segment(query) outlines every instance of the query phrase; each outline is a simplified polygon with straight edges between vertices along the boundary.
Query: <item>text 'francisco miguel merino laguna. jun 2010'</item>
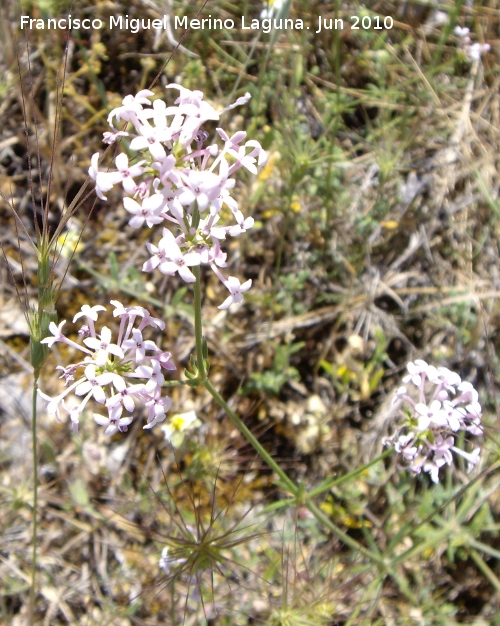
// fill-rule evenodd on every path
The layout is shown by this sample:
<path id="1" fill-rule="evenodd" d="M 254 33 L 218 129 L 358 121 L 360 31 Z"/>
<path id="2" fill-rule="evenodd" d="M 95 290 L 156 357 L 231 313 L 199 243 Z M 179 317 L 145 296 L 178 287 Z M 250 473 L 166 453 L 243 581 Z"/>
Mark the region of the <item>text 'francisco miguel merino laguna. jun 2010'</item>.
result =
<path id="1" fill-rule="evenodd" d="M 160 18 L 132 18 L 127 15 L 110 16 L 106 19 L 73 17 L 69 15 L 64 17 L 43 19 L 22 15 L 20 19 L 20 30 L 99 30 L 104 28 L 122 30 L 127 30 L 134 34 L 144 30 L 168 30 L 172 28 L 176 29 L 207 30 L 235 30 L 233 29 L 260 31 L 268 33 L 274 30 L 307 30 L 312 29 L 317 33 L 330 30 L 342 30 L 349 25 L 352 30 L 387 30 L 392 29 L 394 22 L 391 16 L 350 16 L 346 18 L 325 18 L 318 14 L 316 24 L 308 24 L 301 19 L 283 18 L 249 19 L 242 15 L 239 19 L 225 18 L 214 18 L 210 15 L 200 19 L 190 19 L 186 16 L 176 16 L 164 15 Z"/>

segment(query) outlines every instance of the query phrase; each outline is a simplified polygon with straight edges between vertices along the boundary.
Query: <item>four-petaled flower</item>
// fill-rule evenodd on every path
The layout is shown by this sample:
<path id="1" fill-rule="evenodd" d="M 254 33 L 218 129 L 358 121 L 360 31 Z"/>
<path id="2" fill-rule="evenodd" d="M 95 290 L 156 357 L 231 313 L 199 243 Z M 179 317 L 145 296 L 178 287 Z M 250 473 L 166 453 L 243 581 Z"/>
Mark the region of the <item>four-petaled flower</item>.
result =
<path id="1" fill-rule="evenodd" d="M 139 227 L 146 223 L 148 227 L 151 227 L 162 222 L 164 218 L 161 214 L 166 201 L 163 196 L 159 194 L 155 194 L 144 199 L 141 205 L 133 199 L 128 197 L 124 199 L 124 206 L 127 211 L 133 215 L 129 222 L 129 225 L 135 228 Z"/>
<path id="2" fill-rule="evenodd" d="M 102 426 L 106 426 L 105 433 L 107 435 L 112 435 L 118 432 L 127 432 L 128 426 L 132 423 L 133 419 L 132 417 L 122 417 L 122 405 L 115 405 L 109 412 L 107 417 L 99 414 L 94 414 L 94 419 L 96 423 Z"/>
<path id="3" fill-rule="evenodd" d="M 103 387 L 110 384 L 113 379 L 113 374 L 110 372 L 104 372 L 100 374 L 96 374 L 96 365 L 90 364 L 85 368 L 84 372 L 86 379 L 77 386 L 75 390 L 75 395 L 85 395 L 90 392 L 96 401 L 102 404 L 104 404 L 106 400 L 106 396 Z"/>
<path id="4" fill-rule="evenodd" d="M 179 246 L 176 241 L 174 236 L 170 230 L 164 229 L 162 238 L 157 248 L 152 244 L 148 244 L 148 249 L 154 256 L 144 264 L 143 269 L 155 268 L 156 266 L 163 274 L 174 275 L 177 271 L 185 282 L 195 282 L 196 278 L 193 273 L 189 270 L 189 267 L 199 265 L 201 261 L 199 252 L 182 253 Z"/>
<path id="5" fill-rule="evenodd" d="M 243 297 L 242 293 L 250 289 L 252 284 L 252 280 L 250 279 L 241 284 L 237 277 L 229 276 L 225 284 L 225 285 L 230 292 L 230 296 L 228 296 L 224 302 L 218 308 L 222 310 L 229 308 L 230 305 L 234 303 L 238 303 L 242 301 Z"/>
<path id="6" fill-rule="evenodd" d="M 88 337 L 83 340 L 86 345 L 93 350 L 97 351 L 95 360 L 97 365 L 101 367 L 107 363 L 110 353 L 120 358 L 123 358 L 123 350 L 118 345 L 111 343 L 111 336 L 112 338 L 111 330 L 107 327 L 103 327 L 101 331 L 100 338 L 92 337 Z"/>

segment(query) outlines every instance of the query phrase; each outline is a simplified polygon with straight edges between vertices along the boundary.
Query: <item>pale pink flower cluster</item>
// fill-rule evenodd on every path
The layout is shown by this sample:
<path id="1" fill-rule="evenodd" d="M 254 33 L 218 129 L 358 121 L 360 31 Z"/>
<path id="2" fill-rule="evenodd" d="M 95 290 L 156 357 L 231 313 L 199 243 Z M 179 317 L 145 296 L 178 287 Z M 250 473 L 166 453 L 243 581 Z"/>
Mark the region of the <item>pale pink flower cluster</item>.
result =
<path id="1" fill-rule="evenodd" d="M 471 383 L 461 380 L 460 376 L 444 367 L 435 367 L 422 360 L 417 360 L 407 365 L 408 374 L 403 378 L 404 385 L 396 390 L 393 403 L 400 405 L 402 415 L 407 419 L 392 437 L 384 439 L 384 445 L 392 445 L 403 458 L 406 465 L 417 475 L 422 469 L 429 474 L 434 483 L 439 482 L 439 468 L 453 463 L 453 453 L 467 459 L 469 472 L 479 462 L 480 448 L 474 448 L 470 454 L 455 446 L 455 438 L 461 431 L 476 436 L 483 434 L 481 418 L 481 407 L 478 400 L 478 394 Z"/>
<path id="2" fill-rule="evenodd" d="M 120 153 L 115 160 L 117 171 L 98 171 L 99 154 L 93 156 L 89 174 L 96 182 L 96 194 L 105 201 L 105 195 L 114 185 L 121 184 L 125 192 L 124 207 L 131 215 L 129 223 L 133 228 L 169 223 L 175 232 L 164 226 L 162 238 L 155 244 L 146 243 L 151 258 L 143 264 L 143 271 L 157 270 L 167 275 L 178 274 L 185 282 L 195 282 L 195 277 L 190 268 L 204 264 L 209 265 L 230 293 L 219 309 L 225 309 L 243 299 L 242 293 L 251 287 L 251 279 L 241 284 L 235 276 L 226 278 L 219 269 L 226 267 L 226 255 L 221 248 L 221 242 L 228 237 L 236 237 L 254 226 L 254 218 L 244 216 L 231 192 L 235 184 L 234 173 L 243 166 L 253 174 L 268 160 L 259 142 L 246 139 L 246 132 L 238 131 L 231 137 L 221 128 L 217 128 L 217 134 L 223 145 L 221 149 L 215 142 L 207 146 L 208 133 L 201 129 L 204 123 L 219 120 L 220 113 L 245 103 L 250 99 L 249 93 L 219 113 L 205 100 L 202 91 L 192 91 L 176 84 L 170 84 L 166 88 L 178 90 L 179 94 L 174 106 L 167 106 L 162 99 L 150 100 L 154 92 L 144 89 L 134 96 L 129 95 L 124 98 L 121 106 L 111 111 L 107 119 L 113 132 L 105 134 L 105 142 L 112 143 L 123 136 L 127 138 L 133 157 L 130 162 L 126 154 Z M 128 122 L 126 130 L 118 130 L 115 125 L 120 122 Z"/>
<path id="3" fill-rule="evenodd" d="M 469 35 L 471 31 L 466 27 L 456 26 L 454 30 L 455 33 L 459 38 L 465 53 L 471 62 L 479 62 L 482 54 L 490 50 L 490 45 L 488 44 L 472 43 Z"/>
<path id="4" fill-rule="evenodd" d="M 61 413 L 69 414 L 75 432 L 78 432 L 79 418 L 90 399 L 101 405 L 107 414 L 94 413 L 94 419 L 100 425 L 105 427 L 105 433 L 110 435 L 119 432 L 126 432 L 132 421 L 137 402 L 144 405 L 147 411 L 147 424 L 143 427 L 147 429 L 164 420 L 170 407 L 170 399 L 162 394 L 164 379 L 164 370 L 176 370 L 175 366 L 170 362 L 171 354 L 160 349 L 153 340 L 143 339 L 143 331 L 148 327 L 164 330 L 165 325 L 161 320 L 152 317 L 147 310 L 139 306 L 124 307 L 119 301 L 110 301 L 114 308 L 113 315 L 120 320 L 118 335 L 115 343 L 110 329 L 104 325 L 97 333 L 95 326 L 99 312 L 106 311 L 105 307 L 83 305 L 80 312 L 74 316 L 73 323 L 82 318 L 84 322 L 78 333 L 83 345 L 71 340 L 63 334 L 64 320 L 58 325 L 51 323 L 49 329 L 53 336 L 41 341 L 50 347 L 58 341 L 84 353 L 82 360 L 65 368 L 60 366 L 66 389 L 53 399 L 39 390 L 39 395 L 48 402 L 47 410 L 61 419 Z M 77 397 L 78 402 L 68 400 L 70 393 Z M 78 371 L 79 378 L 75 380 Z"/>

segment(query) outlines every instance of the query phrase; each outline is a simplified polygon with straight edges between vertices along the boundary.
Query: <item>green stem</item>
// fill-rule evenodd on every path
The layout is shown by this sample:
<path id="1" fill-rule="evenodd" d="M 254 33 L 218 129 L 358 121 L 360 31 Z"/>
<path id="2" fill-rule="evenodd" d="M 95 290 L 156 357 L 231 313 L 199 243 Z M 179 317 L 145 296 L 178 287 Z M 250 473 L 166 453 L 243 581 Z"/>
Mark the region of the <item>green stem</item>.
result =
<path id="1" fill-rule="evenodd" d="M 338 477 L 333 477 L 325 481 L 312 490 L 309 495 L 314 497 L 332 489 L 337 486 L 362 474 L 370 467 L 377 464 L 384 459 L 394 453 L 392 449 L 388 449 L 380 455 L 368 463 L 360 467 L 353 471 Z"/>
<path id="2" fill-rule="evenodd" d="M 32 521 L 33 527 L 32 544 L 32 560 L 31 577 L 30 600 L 30 610 L 29 614 L 30 620 L 30 624 L 34 624 L 36 592 L 36 575 L 37 553 L 37 520 L 38 498 L 38 474 L 37 451 L 37 403 L 38 381 L 39 374 L 35 373 L 33 384 L 32 405 L 32 438 L 33 460 L 33 478 L 34 482 L 33 491 L 33 500 Z"/>
<path id="3" fill-rule="evenodd" d="M 469 551 L 471 557 L 474 561 L 479 569 L 489 581 L 492 586 L 497 590 L 497 593 L 500 592 L 500 581 L 493 571 L 486 563 L 480 554 L 476 550 L 472 549 Z"/>
<path id="4" fill-rule="evenodd" d="M 282 486 L 296 497 L 300 495 L 301 491 L 281 468 L 267 451 L 260 443 L 248 428 L 232 410 L 226 402 L 220 395 L 207 378 L 203 382 L 206 389 L 224 410 L 238 429 L 254 448 L 269 467 L 278 475 L 281 480 Z"/>
<path id="5" fill-rule="evenodd" d="M 384 572 L 388 569 L 389 563 L 381 556 L 372 552 L 363 546 L 357 541 L 348 535 L 334 524 L 324 512 L 313 502 L 309 499 L 306 498 L 305 505 L 309 511 L 313 514 L 315 518 L 331 531 L 335 536 L 352 549 L 362 554 L 381 567 Z"/>
<path id="6" fill-rule="evenodd" d="M 202 323 L 201 300 L 201 291 L 200 266 L 193 266 L 192 271 L 196 278 L 196 282 L 194 284 L 194 314 L 195 330 L 196 352 L 196 356 L 198 371 L 198 375 L 203 384 L 207 379 L 207 374 L 205 371 L 205 365 L 203 355 L 203 332 Z"/>
<path id="7" fill-rule="evenodd" d="M 196 278 L 194 285 L 194 302 L 195 324 L 196 354 L 199 380 L 228 416 L 241 433 L 254 448 L 267 465 L 278 475 L 281 481 L 281 485 L 293 495 L 298 503 L 303 504 L 313 515 L 316 519 L 326 527 L 346 545 L 386 569 L 387 563 L 382 557 L 372 552 L 338 528 L 312 500 L 310 495 L 306 494 L 301 487 L 296 485 L 290 477 L 282 469 L 227 403 L 213 386 L 207 377 L 203 355 L 203 337 L 201 307 L 201 295 L 200 272 L 199 266 L 194 266 L 192 270 Z"/>

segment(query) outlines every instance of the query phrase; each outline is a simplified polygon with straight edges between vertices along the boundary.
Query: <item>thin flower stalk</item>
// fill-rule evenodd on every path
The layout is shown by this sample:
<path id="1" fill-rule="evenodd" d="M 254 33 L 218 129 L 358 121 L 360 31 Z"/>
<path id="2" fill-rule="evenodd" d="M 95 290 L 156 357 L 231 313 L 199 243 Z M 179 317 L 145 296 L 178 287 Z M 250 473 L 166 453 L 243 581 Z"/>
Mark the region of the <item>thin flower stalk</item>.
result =
<path id="1" fill-rule="evenodd" d="M 328 517 L 312 500 L 310 495 L 305 493 L 303 489 L 294 482 L 272 457 L 234 411 L 229 406 L 211 383 L 206 372 L 203 350 L 204 345 L 201 309 L 201 289 L 199 275 L 194 285 L 195 299 L 195 328 L 197 363 L 200 381 L 206 389 L 226 413 L 233 423 L 265 462 L 279 477 L 282 488 L 293 495 L 298 505 L 303 504 L 321 524 L 327 528 L 347 546 L 365 556 L 372 562 L 384 567 L 386 563 L 382 557 L 366 548 L 334 524 Z"/>
<path id="2" fill-rule="evenodd" d="M 40 155 L 37 120 L 35 114 L 37 107 L 34 100 L 34 87 L 30 61 L 31 56 L 28 37 L 26 40 L 27 74 L 30 88 L 26 94 L 25 87 L 26 70 L 21 67 L 20 55 L 17 56 L 20 92 L 24 121 L 24 128 L 28 161 L 28 175 L 31 199 L 33 210 L 34 235 L 28 231 L 13 202 L 0 190 L 0 198 L 13 215 L 18 242 L 18 247 L 23 276 L 24 294 L 19 291 L 15 283 L 17 294 L 29 327 L 30 342 L 30 362 L 33 368 L 32 411 L 33 499 L 32 519 L 33 531 L 32 543 L 33 547 L 33 557 L 31 567 L 29 622 L 34 624 L 36 594 L 37 539 L 38 487 L 37 410 L 38 383 L 41 371 L 48 355 L 48 348 L 42 341 L 50 335 L 49 324 L 57 322 L 56 303 L 59 293 L 59 287 L 56 283 L 54 270 L 61 252 L 59 239 L 68 222 L 81 204 L 88 182 L 84 183 L 69 206 L 63 211 L 55 230 L 49 229 L 49 205 L 52 192 L 53 170 L 60 132 L 60 123 L 62 108 L 62 95 L 65 85 L 67 54 L 64 59 L 61 85 L 56 94 L 55 127 L 51 142 L 51 156 L 47 181 L 42 181 Z M 30 297 L 21 249 L 19 230 L 32 247 L 37 259 L 37 277 L 38 299 L 35 305 L 30 304 Z M 35 141 L 36 162 L 34 168 L 32 162 L 32 148 L 30 137 L 28 109 L 32 112 Z M 36 170 L 38 170 L 38 183 L 42 199 L 41 204 L 35 194 L 35 182 Z M 3 245 L 0 243 L 7 266 L 12 275 L 11 265 Z"/>

